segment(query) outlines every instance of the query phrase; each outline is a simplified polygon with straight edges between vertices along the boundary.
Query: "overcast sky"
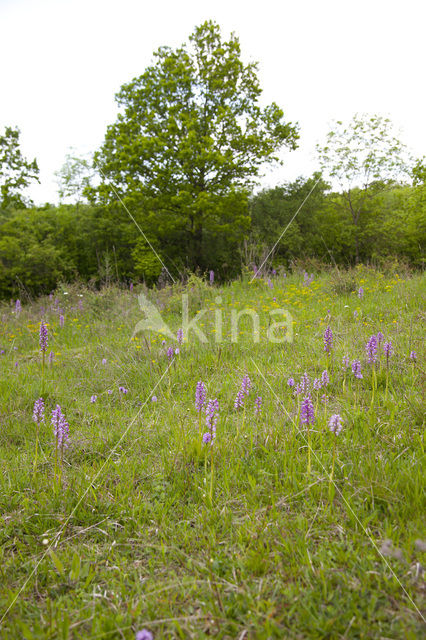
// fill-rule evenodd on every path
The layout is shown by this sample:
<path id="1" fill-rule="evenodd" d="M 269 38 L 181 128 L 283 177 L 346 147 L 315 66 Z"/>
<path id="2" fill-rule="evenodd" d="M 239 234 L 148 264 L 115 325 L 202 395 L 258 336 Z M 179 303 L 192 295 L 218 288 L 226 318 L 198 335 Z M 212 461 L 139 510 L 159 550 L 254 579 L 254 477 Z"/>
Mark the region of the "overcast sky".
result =
<path id="1" fill-rule="evenodd" d="M 265 102 L 275 101 L 283 109 L 287 120 L 301 124 L 300 150 L 285 155 L 285 165 L 277 170 L 267 172 L 261 183 L 267 187 L 302 175 L 308 176 L 316 169 L 315 144 L 323 141 L 333 119 L 349 119 L 357 112 L 378 113 L 390 117 L 416 157 L 426 154 L 425 99 L 424 76 L 426 8 L 425 0 L 263 0 L 257 3 L 246 0 L 114 0 L 0 0 L 0 57 L 2 70 L 0 88 L 0 132 L 7 125 L 20 127 L 22 149 L 29 159 L 38 158 L 41 184 L 29 190 L 36 204 L 58 201 L 54 172 L 60 168 L 70 147 L 81 153 L 92 152 L 101 145 L 108 124 L 114 122 L 117 112 L 114 96 L 122 84 L 141 74 L 152 59 L 152 52 L 162 45 L 176 47 L 185 42 L 195 26 L 209 18 L 218 22 L 226 39 L 233 30 L 240 39 L 244 61 L 259 61 L 259 74 Z"/>

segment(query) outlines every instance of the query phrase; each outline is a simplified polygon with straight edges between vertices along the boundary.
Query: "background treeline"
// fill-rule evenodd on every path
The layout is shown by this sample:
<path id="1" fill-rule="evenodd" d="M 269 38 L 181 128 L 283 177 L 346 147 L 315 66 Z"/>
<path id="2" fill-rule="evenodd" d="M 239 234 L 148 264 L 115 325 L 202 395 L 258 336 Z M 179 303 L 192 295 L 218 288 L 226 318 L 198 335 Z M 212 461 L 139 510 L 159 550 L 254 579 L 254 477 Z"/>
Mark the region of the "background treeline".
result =
<path id="1" fill-rule="evenodd" d="M 0 210 L 0 297 L 6 298 L 16 295 L 24 288 L 33 295 L 49 292 L 61 281 L 81 280 L 97 284 L 111 280 L 128 281 L 143 280 L 151 285 L 161 278 L 162 266 L 122 205 L 99 206 L 80 204 Z M 423 266 L 426 235 L 426 184 L 411 186 L 394 184 L 384 185 L 364 203 L 357 227 L 346 209 L 343 194 L 331 192 L 324 181 L 320 180 L 303 207 L 284 234 L 268 261 L 268 267 L 287 266 L 296 258 L 312 258 L 345 266 L 355 264 L 355 234 L 359 241 L 359 259 L 364 262 L 378 262 L 394 256 L 417 269 Z M 202 236 L 200 272 L 214 269 L 217 278 L 228 279 L 239 274 L 243 265 L 259 264 L 268 253 L 318 179 L 318 175 L 265 190 L 246 198 L 245 213 L 233 222 L 233 233 L 223 233 L 219 230 L 205 230 Z M 155 229 L 151 215 L 137 206 L 131 211 L 135 220 L 145 232 L 150 219 L 148 239 L 172 275 L 177 279 L 189 269 L 185 228 Z"/>
<path id="2" fill-rule="evenodd" d="M 214 270 L 216 279 L 227 280 L 239 275 L 243 266 L 288 267 L 296 259 L 310 259 L 345 266 L 395 257 L 415 268 L 422 267 L 426 233 L 426 159 L 413 160 L 404 144 L 396 137 L 390 120 L 377 114 L 356 114 L 349 123 L 336 120 L 323 145 L 317 147 L 319 174 L 255 193 L 261 171 L 279 160 L 281 151 L 297 149 L 300 125 L 288 121 L 282 108 L 275 103 L 263 105 L 256 63 L 242 61 L 239 41 L 234 33 L 225 41 L 216 22 L 207 21 L 194 29 L 187 42 L 175 49 L 160 47 L 143 73 L 122 86 L 116 96 L 118 111 L 115 122 L 107 127 L 103 144 L 90 159 L 69 156 L 58 174 L 59 198 L 74 202 L 69 205 L 34 207 L 24 194 L 29 185 L 39 180 L 37 159 L 29 161 L 21 153 L 18 128 L 8 127 L 0 138 L 0 298 L 15 296 L 24 289 L 31 294 L 49 293 L 59 282 L 80 279 L 95 285 L 112 280 L 123 282 L 142 280 L 151 285 L 161 280 L 182 278 L 187 273 Z"/>

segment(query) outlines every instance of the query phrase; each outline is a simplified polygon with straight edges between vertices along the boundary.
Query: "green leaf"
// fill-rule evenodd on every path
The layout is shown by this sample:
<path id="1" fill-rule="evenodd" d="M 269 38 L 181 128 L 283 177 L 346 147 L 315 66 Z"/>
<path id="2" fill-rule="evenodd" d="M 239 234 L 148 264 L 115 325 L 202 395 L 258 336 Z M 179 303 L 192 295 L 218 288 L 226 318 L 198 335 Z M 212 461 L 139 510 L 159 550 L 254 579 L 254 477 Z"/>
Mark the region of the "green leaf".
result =
<path id="1" fill-rule="evenodd" d="M 81 569 L 81 560 L 79 555 L 75 552 L 72 559 L 71 570 L 69 575 L 71 580 L 76 582 L 79 578 Z"/>
<path id="2" fill-rule="evenodd" d="M 55 567 L 58 572 L 62 577 L 65 576 L 65 572 L 64 567 L 61 561 L 54 551 L 52 550 L 54 549 L 49 549 L 49 554 Z"/>

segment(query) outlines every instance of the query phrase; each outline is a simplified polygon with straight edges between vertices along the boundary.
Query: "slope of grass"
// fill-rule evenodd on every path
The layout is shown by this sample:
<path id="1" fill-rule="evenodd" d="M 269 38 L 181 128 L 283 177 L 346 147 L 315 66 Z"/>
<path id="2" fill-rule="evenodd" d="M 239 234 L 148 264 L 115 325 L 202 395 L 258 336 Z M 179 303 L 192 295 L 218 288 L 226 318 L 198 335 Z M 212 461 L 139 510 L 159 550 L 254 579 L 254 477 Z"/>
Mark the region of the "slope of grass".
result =
<path id="1" fill-rule="evenodd" d="M 219 289 L 193 277 L 184 290 L 176 286 L 147 294 L 175 334 L 181 323 L 182 292 L 188 295 L 191 319 L 198 310 L 206 310 L 198 325 L 209 340 L 202 344 L 192 331 L 171 360 L 165 350 L 178 342 L 146 330 L 132 337 L 136 323 L 144 318 L 134 292 L 111 288 L 96 292 L 76 287 L 61 288 L 52 296 L 24 306 L 18 315 L 12 306 L 2 306 L 1 356 L 0 481 L 1 526 L 0 569 L 0 634 L 2 638 L 134 638 L 136 630 L 147 628 L 158 638 L 420 638 L 422 631 L 424 540 L 424 369 L 422 296 L 426 279 L 421 275 L 387 277 L 363 267 L 348 274 L 322 274 L 306 287 L 301 275 L 273 278 L 271 282 L 244 279 Z M 201 444 L 206 420 L 194 407 L 195 385 L 200 379 L 207 386 L 207 398 L 219 400 L 219 415 L 213 447 Z M 300 422 L 300 397 L 287 382 L 290 376 L 298 383 L 305 371 L 309 375 L 316 422 L 308 428 Z M 51 411 L 59 403 L 70 425 L 70 444 L 56 462 Z M 381 343 L 376 365 L 367 364 L 365 342 L 380 330 L 395 349 L 387 364 Z M 231 331 L 232 311 L 257 310 L 261 337 L 254 343 L 251 318 L 241 315 L 236 338 Z M 286 309 L 292 317 L 274 336 L 288 335 L 288 343 L 267 341 L 268 326 L 283 319 L 270 311 Z M 36 460 L 36 425 L 31 418 L 35 399 L 44 397 L 47 417 L 40 426 L 38 455 Z M 41 318 L 48 323 L 49 341 L 44 372 L 37 339 Z M 246 373 L 253 384 L 241 410 L 234 409 L 234 400 Z M 363 379 L 357 379 L 341 365 L 345 355 L 361 361 Z M 343 430 L 337 438 L 327 427 L 331 414 L 343 417 Z M 312 390 L 312 383 L 326 369 L 331 380 L 325 389 Z M 323 335 L 328 324 L 334 334 L 331 354 L 324 352 Z M 255 397 L 263 398 L 260 413 L 255 415 Z M 360 285 L 365 291 L 361 300 L 356 293 Z M 408 356 L 417 351 L 416 363 Z"/>

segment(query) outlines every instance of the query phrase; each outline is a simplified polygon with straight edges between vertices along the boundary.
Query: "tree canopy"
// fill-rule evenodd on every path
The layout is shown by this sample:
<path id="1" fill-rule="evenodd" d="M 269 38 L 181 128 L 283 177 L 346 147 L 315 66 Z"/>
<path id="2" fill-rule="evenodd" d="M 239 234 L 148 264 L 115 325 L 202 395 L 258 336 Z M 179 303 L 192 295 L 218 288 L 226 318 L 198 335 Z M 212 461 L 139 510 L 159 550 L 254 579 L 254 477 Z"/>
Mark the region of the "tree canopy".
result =
<path id="1" fill-rule="evenodd" d="M 21 151 L 19 144 L 19 140 L 20 132 L 19 128 L 6 127 L 4 135 L 0 136 L 0 208 L 5 209 L 13 207 L 16 208 L 24 207 L 31 204 L 31 200 L 23 196 L 22 191 L 29 185 L 32 180 L 38 181 L 39 168 L 35 159 L 31 162 L 25 159 Z"/>
<path id="2" fill-rule="evenodd" d="M 72 149 L 66 155 L 65 161 L 61 168 L 55 173 L 58 185 L 58 194 L 61 202 L 70 199 L 74 200 L 77 204 L 84 201 L 84 191 L 91 187 L 91 180 L 94 176 L 94 170 L 92 167 L 92 159 L 89 153 L 85 155 L 87 157 L 76 155 Z"/>
<path id="3" fill-rule="evenodd" d="M 426 158 L 425 157 L 416 160 L 412 170 L 413 185 L 417 185 L 426 184 Z"/>
<path id="4" fill-rule="evenodd" d="M 218 24 L 208 21 L 195 29 L 187 44 L 175 50 L 162 46 L 154 55 L 153 64 L 141 75 L 122 87 L 116 97 L 122 110 L 114 124 L 108 127 L 104 144 L 94 158 L 104 183 L 91 192 L 92 199 L 100 204 L 116 201 L 117 195 L 108 183 L 107 178 L 121 197 L 134 207 L 144 209 L 144 228 L 160 236 L 179 231 L 186 245 L 189 267 L 204 266 L 203 237 L 206 231 L 239 238 L 249 223 L 247 203 L 248 191 L 263 164 L 278 161 L 277 152 L 284 146 L 294 150 L 298 138 L 297 127 L 285 121 L 282 109 L 274 103 L 264 107 L 260 105 L 261 90 L 257 76 L 257 64 L 242 62 L 239 40 L 233 33 L 228 41 L 222 40 Z"/>

